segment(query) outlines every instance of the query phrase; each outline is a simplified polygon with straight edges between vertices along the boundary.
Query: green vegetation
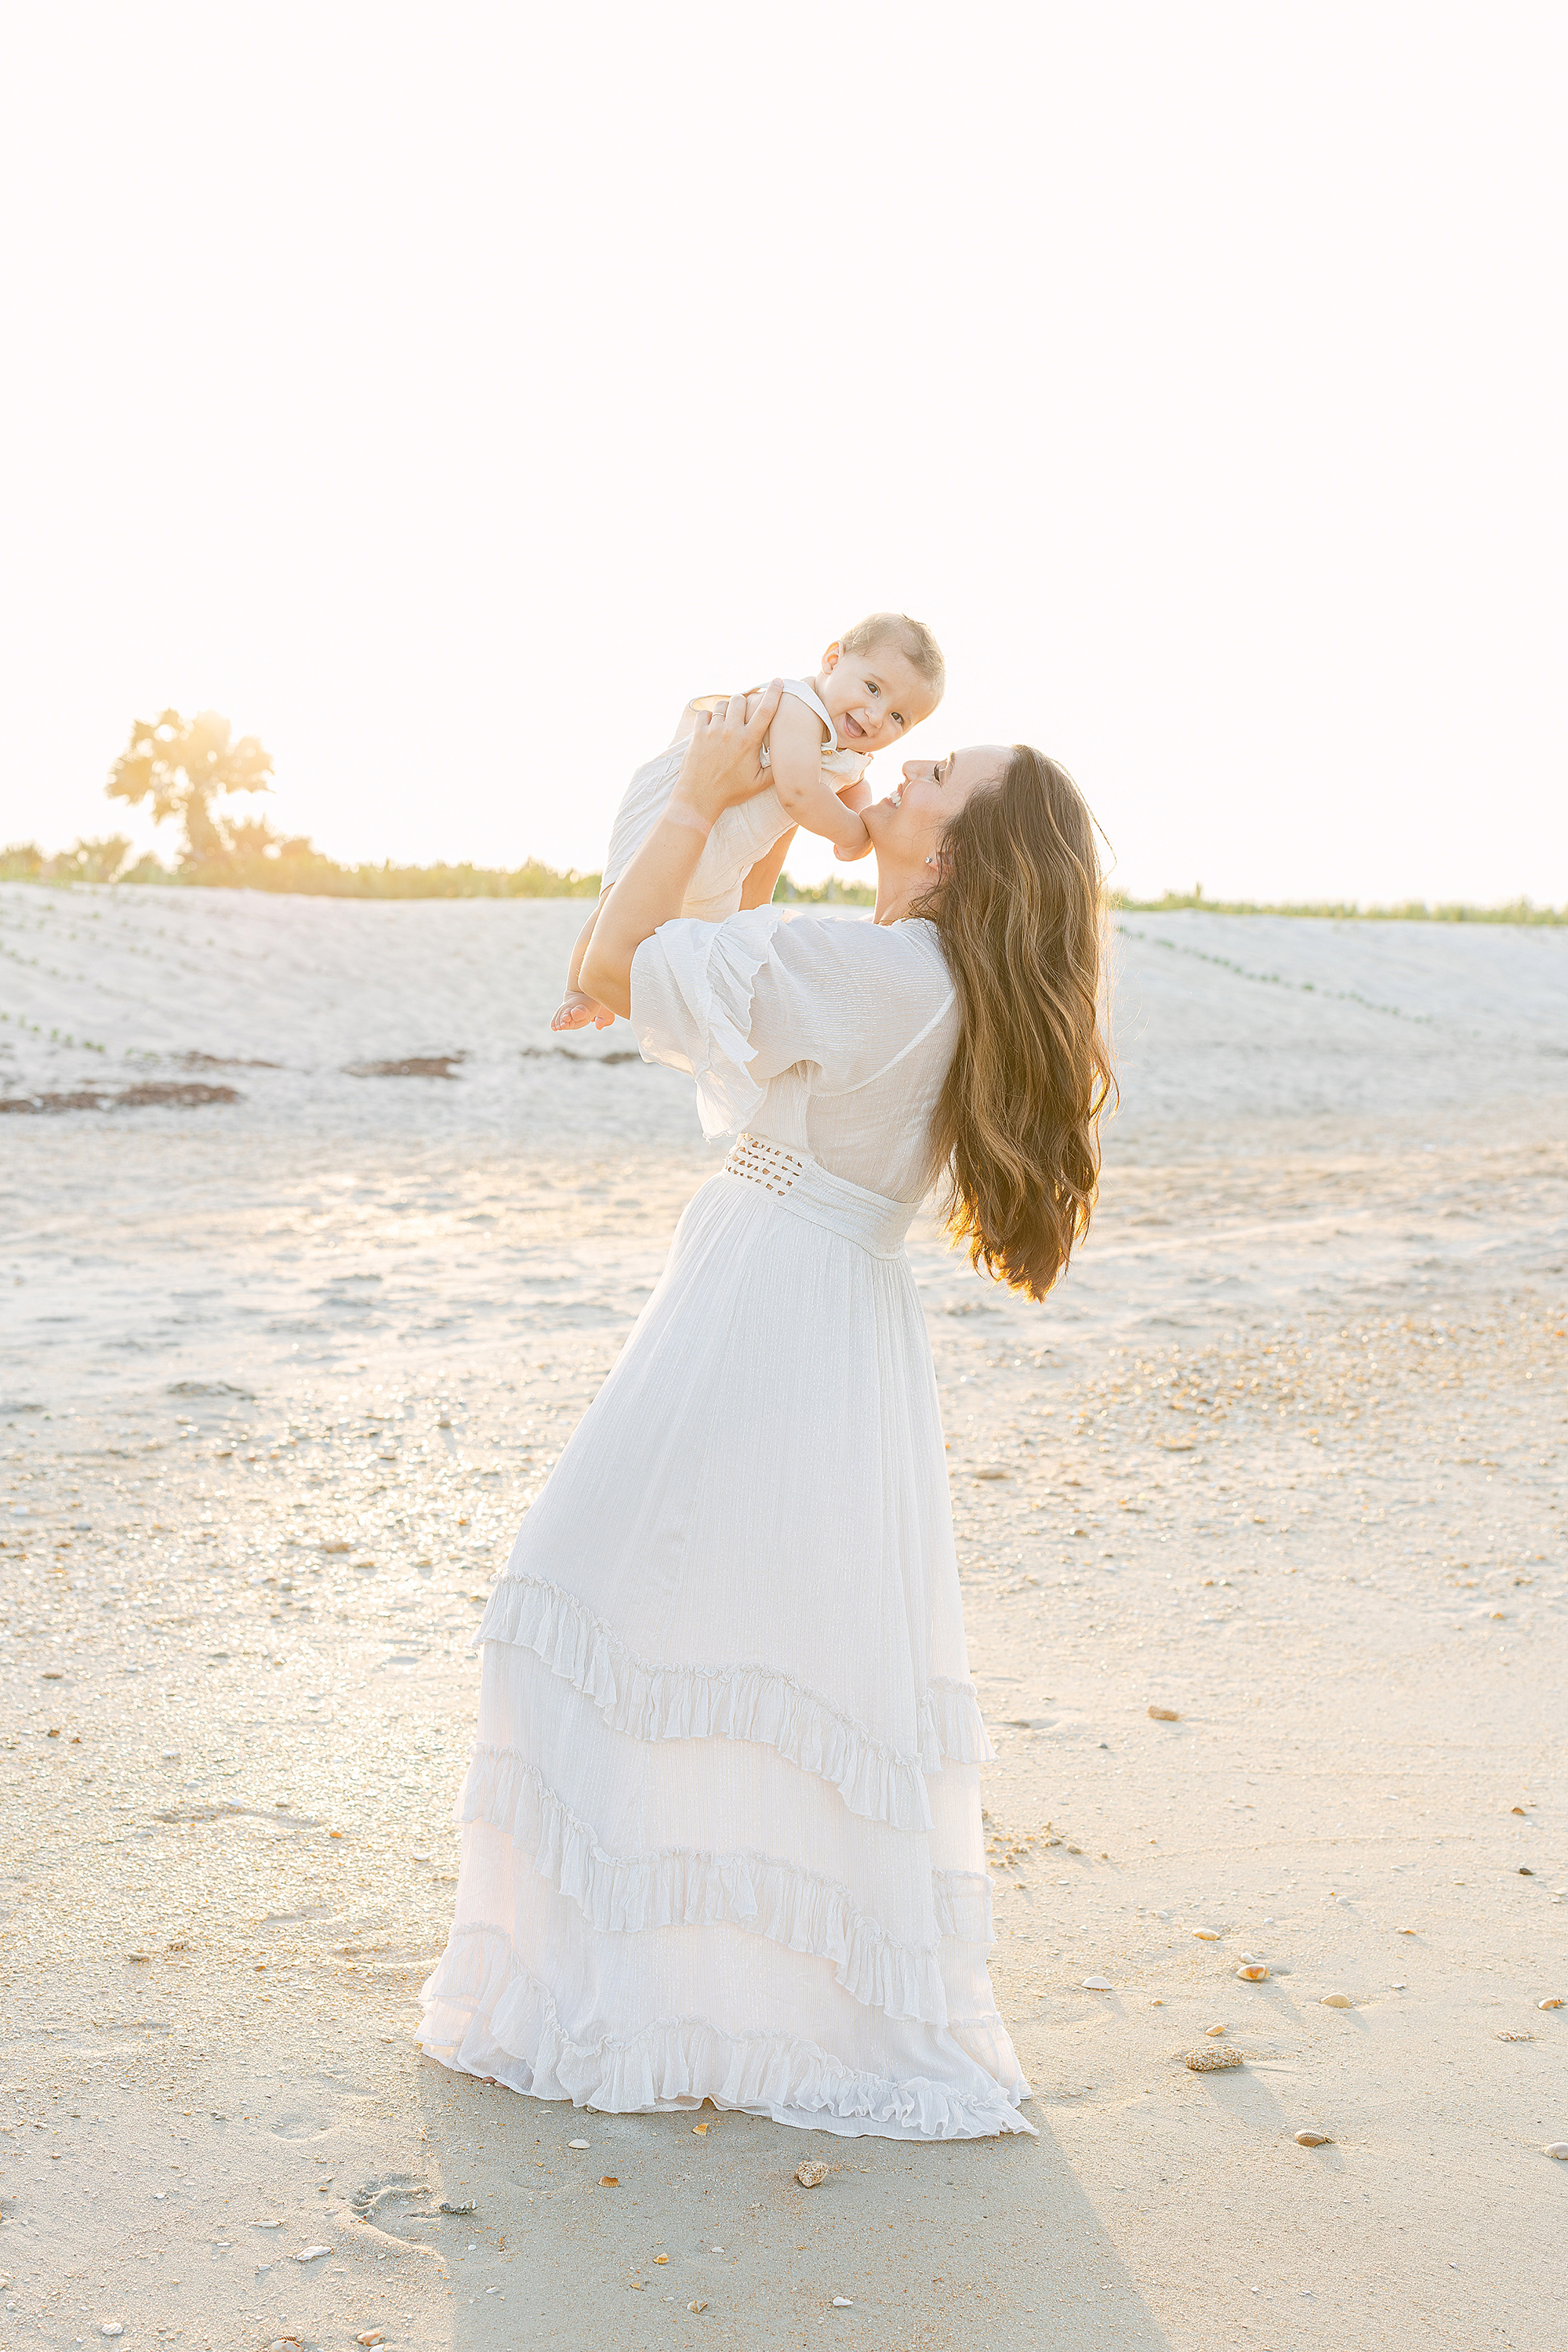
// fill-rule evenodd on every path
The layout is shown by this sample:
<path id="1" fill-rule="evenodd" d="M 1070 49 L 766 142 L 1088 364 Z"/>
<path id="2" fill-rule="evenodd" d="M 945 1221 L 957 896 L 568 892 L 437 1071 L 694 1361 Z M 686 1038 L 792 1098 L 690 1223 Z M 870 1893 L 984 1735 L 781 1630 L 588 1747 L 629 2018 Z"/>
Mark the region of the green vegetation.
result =
<path id="1" fill-rule="evenodd" d="M 780 876 L 773 895 L 773 903 L 875 905 L 876 897 L 875 887 L 862 882 L 841 882 L 835 877 L 817 886 L 797 886 L 785 872 Z"/>
<path id="2" fill-rule="evenodd" d="M 1213 900 L 1204 896 L 1201 886 L 1189 895 L 1168 892 L 1157 899 L 1140 900 L 1117 891 L 1109 894 L 1109 903 L 1116 912 L 1161 913 L 1189 910 L 1223 914 L 1327 918 L 1338 920 L 1423 921 L 1562 926 L 1568 923 L 1568 908 L 1536 908 L 1527 897 L 1493 908 L 1453 902 L 1431 907 L 1421 901 L 1407 901 L 1393 907 L 1363 907 L 1352 902 L 1275 903 Z"/>
<path id="3" fill-rule="evenodd" d="M 469 864 L 403 866 L 390 864 L 342 866 L 315 850 L 307 839 L 285 840 L 259 853 L 237 854 L 195 867 L 184 860 L 172 869 L 150 856 L 129 868 L 123 864 L 129 845 L 115 838 L 107 843 L 80 842 L 54 858 L 46 858 L 36 845 L 18 845 L 0 851 L 0 879 L 60 883 L 79 882 L 247 887 L 275 892 L 364 898 L 597 898 L 601 877 L 558 870 L 531 858 L 516 869 L 485 869 Z"/>

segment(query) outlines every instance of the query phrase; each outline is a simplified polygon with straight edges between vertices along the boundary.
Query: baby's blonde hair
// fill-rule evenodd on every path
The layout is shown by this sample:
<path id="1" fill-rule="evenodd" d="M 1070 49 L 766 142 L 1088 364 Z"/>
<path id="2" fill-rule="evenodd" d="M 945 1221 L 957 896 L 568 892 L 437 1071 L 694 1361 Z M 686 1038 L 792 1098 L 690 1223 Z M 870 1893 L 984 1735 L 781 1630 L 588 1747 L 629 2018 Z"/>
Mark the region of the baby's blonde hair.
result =
<path id="1" fill-rule="evenodd" d="M 940 699 L 945 690 L 945 663 L 941 648 L 928 626 L 906 614 L 882 611 L 866 617 L 840 637 L 839 646 L 845 653 L 866 654 L 883 645 L 890 645 L 913 667 Z"/>

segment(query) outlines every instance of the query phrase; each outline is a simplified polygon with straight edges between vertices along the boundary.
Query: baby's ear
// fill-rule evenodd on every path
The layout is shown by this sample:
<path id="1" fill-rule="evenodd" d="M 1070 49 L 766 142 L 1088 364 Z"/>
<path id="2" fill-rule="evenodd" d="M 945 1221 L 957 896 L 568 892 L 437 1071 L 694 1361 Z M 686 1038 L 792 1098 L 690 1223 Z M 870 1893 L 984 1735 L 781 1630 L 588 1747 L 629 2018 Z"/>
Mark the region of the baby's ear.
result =
<path id="1" fill-rule="evenodd" d="M 822 658 L 822 667 L 824 671 L 830 672 L 837 667 L 841 656 L 841 646 L 839 641 L 835 640 L 830 643 Z"/>

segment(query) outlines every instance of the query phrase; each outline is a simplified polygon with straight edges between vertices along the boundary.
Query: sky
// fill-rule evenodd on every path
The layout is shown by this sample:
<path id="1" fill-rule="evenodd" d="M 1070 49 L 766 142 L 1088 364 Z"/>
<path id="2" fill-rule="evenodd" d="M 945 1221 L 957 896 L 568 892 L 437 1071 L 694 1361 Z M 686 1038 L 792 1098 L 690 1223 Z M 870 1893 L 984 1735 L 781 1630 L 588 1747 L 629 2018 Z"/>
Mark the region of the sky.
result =
<path id="1" fill-rule="evenodd" d="M 1068 764 L 1104 827 L 1120 887 L 1260 898 L 1568 902 L 1563 730 L 1568 15 L 1554 4 L 1115 5 L 664 6 L 79 5 L 13 12 L 0 55 L 0 179 L 10 228 L 0 278 L 10 359 L 0 391 L 7 740 L 0 767 L 0 842 L 133 830 L 101 786 L 136 718 L 216 708 L 274 756 L 273 822 L 342 857 L 598 866 L 628 775 L 667 740 L 687 695 L 814 671 L 828 641 L 867 611 L 893 606 L 928 621 L 946 650 L 950 692 L 908 752 L 1028 740 Z M 828 846 L 796 836 L 789 868 L 802 881 L 831 870 Z"/>

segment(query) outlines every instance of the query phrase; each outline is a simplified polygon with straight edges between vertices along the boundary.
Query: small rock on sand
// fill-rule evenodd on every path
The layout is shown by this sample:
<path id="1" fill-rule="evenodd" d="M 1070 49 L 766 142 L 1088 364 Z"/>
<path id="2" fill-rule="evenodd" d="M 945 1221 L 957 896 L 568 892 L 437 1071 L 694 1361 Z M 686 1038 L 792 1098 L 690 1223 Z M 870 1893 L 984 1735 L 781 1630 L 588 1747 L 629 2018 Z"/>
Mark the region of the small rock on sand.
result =
<path id="1" fill-rule="evenodd" d="M 796 2168 L 794 2177 L 798 2183 L 804 2187 L 813 2189 L 820 2185 L 828 2176 L 830 2168 L 826 2164 L 810 2159 L 804 2159 Z"/>
<path id="2" fill-rule="evenodd" d="M 1182 2053 L 1182 2062 L 1188 2070 L 1195 2072 L 1215 2071 L 1242 2066 L 1244 2062 L 1240 2052 L 1230 2046 L 1211 2046 Z"/>
<path id="3" fill-rule="evenodd" d="M 122 2336 L 124 2332 L 123 2322 L 117 2320 L 107 2320 L 100 2323 L 100 2331 L 101 2337 L 113 2338 Z"/>
<path id="4" fill-rule="evenodd" d="M 1178 1711 L 1166 1707 L 1151 1705 L 1147 1711 L 1150 1719 L 1163 1722 L 1175 1722 L 1181 1719 Z"/>

